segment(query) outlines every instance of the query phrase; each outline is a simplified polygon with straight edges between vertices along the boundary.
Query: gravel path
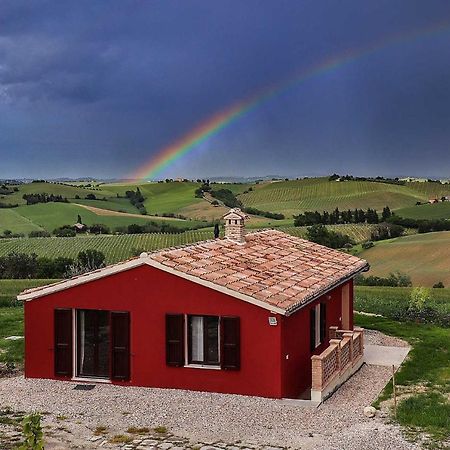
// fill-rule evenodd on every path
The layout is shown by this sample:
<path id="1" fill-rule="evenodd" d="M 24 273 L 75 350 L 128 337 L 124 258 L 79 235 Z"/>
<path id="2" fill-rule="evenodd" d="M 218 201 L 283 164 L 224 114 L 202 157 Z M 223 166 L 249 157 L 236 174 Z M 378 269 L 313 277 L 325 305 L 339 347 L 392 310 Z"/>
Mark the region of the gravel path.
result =
<path id="1" fill-rule="evenodd" d="M 410 347 L 409 343 L 405 341 L 395 337 L 386 335 L 376 330 L 372 330 L 364 329 L 364 340 L 365 344 L 386 346 L 395 347 Z"/>
<path id="2" fill-rule="evenodd" d="M 72 442 L 74 447 L 84 441 L 84 448 L 95 448 L 95 443 L 89 441 L 98 425 L 106 425 L 112 434 L 123 433 L 129 426 L 153 428 L 157 426 L 165 426 L 176 436 L 187 438 L 193 442 L 232 443 L 248 444 L 254 448 L 261 448 L 265 445 L 281 446 L 290 448 L 339 450 L 352 449 L 413 449 L 418 447 L 404 440 L 398 427 L 388 424 L 381 418 L 368 419 L 363 414 L 363 409 L 373 401 L 390 378 L 390 368 L 363 366 L 361 370 L 346 383 L 329 399 L 317 409 L 289 405 L 280 401 L 261 398 L 185 391 L 127 387 L 100 384 L 90 391 L 73 390 L 74 383 L 45 380 L 35 380 L 19 377 L 0 379 L 0 409 L 9 406 L 15 410 L 51 411 L 44 423 L 53 427 L 59 423 L 60 433 L 69 430 L 65 438 Z M 56 417 L 66 416 L 61 420 Z"/>

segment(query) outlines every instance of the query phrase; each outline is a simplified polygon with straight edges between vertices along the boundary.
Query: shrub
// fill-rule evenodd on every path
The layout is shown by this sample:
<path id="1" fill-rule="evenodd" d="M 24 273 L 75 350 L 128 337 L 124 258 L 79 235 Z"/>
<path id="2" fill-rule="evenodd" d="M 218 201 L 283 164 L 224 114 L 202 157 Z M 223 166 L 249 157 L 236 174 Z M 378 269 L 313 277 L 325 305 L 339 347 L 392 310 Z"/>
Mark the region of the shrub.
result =
<path id="1" fill-rule="evenodd" d="M 429 302 L 431 297 L 429 289 L 422 287 L 416 287 L 411 291 L 409 305 L 409 309 L 411 309 L 419 311 L 423 309 L 425 305 Z"/>
<path id="2" fill-rule="evenodd" d="M 317 224 L 307 228 L 306 236 L 308 240 L 332 248 L 343 248 L 349 244 L 353 245 L 354 243 L 349 236 L 333 231 L 329 231 L 325 226 L 321 224 Z"/>
<path id="3" fill-rule="evenodd" d="M 58 237 L 74 237 L 76 236 L 76 232 L 70 225 L 66 225 L 55 229 L 53 232 L 54 235 Z"/>
<path id="4" fill-rule="evenodd" d="M 95 270 L 104 267 L 106 257 L 102 252 L 92 249 L 88 249 L 90 250 L 83 251 L 79 253 L 77 258 L 79 265 L 80 265 L 89 270 Z"/>
<path id="5" fill-rule="evenodd" d="M 18 448 L 21 450 L 44 450 L 44 446 L 43 433 L 41 425 L 41 417 L 38 413 L 34 413 L 27 416 L 25 416 L 22 422 L 24 440 L 23 444 Z"/>
<path id="6" fill-rule="evenodd" d="M 432 288 L 445 288 L 445 287 L 442 281 L 440 281 L 432 286 L 434 287 Z"/>
<path id="7" fill-rule="evenodd" d="M 408 287 L 412 286 L 411 278 L 407 275 L 400 272 L 390 273 L 389 277 L 367 276 L 366 278 L 363 274 L 358 275 L 355 279 L 355 284 L 362 286 L 376 286 L 399 287 Z"/>
<path id="8" fill-rule="evenodd" d="M 364 249 L 368 249 L 374 247 L 374 245 L 373 241 L 367 241 L 362 243 L 362 248 Z"/>
<path id="9" fill-rule="evenodd" d="M 110 232 L 111 232 L 109 227 L 103 224 L 93 224 L 93 225 L 89 227 L 89 231 L 93 234 L 110 234 Z"/>
<path id="10" fill-rule="evenodd" d="M 29 236 L 30 238 L 45 237 L 50 237 L 51 235 L 48 231 L 42 230 L 40 230 L 30 231 Z"/>

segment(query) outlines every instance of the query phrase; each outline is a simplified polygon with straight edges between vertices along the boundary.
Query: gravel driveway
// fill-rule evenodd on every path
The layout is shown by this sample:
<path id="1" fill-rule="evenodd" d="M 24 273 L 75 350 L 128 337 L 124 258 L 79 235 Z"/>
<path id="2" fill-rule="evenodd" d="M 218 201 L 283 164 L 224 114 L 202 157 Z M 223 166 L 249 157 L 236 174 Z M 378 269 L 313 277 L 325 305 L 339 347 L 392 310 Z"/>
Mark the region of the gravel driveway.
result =
<path id="1" fill-rule="evenodd" d="M 398 427 L 388 424 L 381 418 L 368 419 L 363 414 L 363 408 L 372 402 L 390 378 L 390 368 L 365 366 L 337 391 L 334 395 L 318 408 L 310 408 L 288 405 L 280 401 L 261 398 L 185 391 L 127 387 L 100 384 L 90 391 L 73 390 L 75 383 L 26 379 L 19 377 L 0 379 L 0 407 L 10 406 L 13 410 L 24 410 L 52 411 L 45 418 L 44 424 L 49 426 L 67 442 L 67 448 L 94 448 L 99 445 L 90 440 L 97 425 L 106 425 L 111 434 L 123 433 L 129 426 L 146 427 L 166 426 L 175 436 L 187 438 L 193 443 L 203 442 L 237 444 L 241 447 L 261 448 L 265 445 L 307 449 L 412 449 L 417 447 L 404 439 Z"/>

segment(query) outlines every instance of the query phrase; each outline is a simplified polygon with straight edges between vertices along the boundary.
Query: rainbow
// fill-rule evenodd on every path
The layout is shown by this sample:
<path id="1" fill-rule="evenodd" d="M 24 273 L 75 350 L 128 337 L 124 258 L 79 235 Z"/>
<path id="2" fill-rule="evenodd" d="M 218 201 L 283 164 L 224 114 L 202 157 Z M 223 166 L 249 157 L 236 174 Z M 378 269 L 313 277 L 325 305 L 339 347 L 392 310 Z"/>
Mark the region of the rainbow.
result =
<path id="1" fill-rule="evenodd" d="M 173 163 L 194 150 L 201 144 L 243 116 L 263 103 L 293 87 L 307 80 L 340 68 L 354 61 L 372 54 L 388 47 L 449 31 L 450 27 L 450 21 L 444 21 L 429 27 L 392 35 L 366 47 L 350 50 L 327 59 L 306 69 L 296 73 L 288 78 L 264 88 L 250 96 L 213 115 L 201 123 L 186 134 L 166 147 L 160 150 L 136 171 L 132 174 L 130 178 L 137 181 L 154 179 Z"/>

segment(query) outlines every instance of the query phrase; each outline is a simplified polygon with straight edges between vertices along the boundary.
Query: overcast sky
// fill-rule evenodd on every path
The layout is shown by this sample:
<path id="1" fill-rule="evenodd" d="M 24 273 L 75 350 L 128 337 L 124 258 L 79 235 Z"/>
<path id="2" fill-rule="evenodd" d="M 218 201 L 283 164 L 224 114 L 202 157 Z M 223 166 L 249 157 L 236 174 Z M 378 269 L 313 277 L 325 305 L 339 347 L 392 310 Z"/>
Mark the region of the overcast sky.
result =
<path id="1" fill-rule="evenodd" d="M 0 177 L 60 177 L 67 176 L 126 177 L 147 162 L 157 152 L 179 138 L 208 117 L 260 89 L 334 55 L 380 42 L 392 36 L 433 26 L 450 18 L 450 1 L 422 0 L 329 0 L 265 0 L 95 1 L 40 1 L 0 0 Z M 450 26 L 447 31 L 429 34 L 390 46 L 296 85 L 259 106 L 205 142 L 161 175 L 176 177 L 232 175 L 253 176 L 271 174 L 298 176 L 347 172 L 359 175 L 414 175 L 450 177 Z"/>

